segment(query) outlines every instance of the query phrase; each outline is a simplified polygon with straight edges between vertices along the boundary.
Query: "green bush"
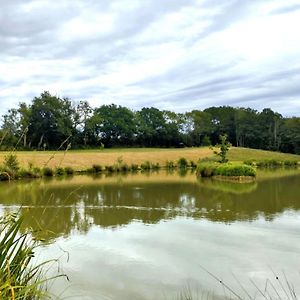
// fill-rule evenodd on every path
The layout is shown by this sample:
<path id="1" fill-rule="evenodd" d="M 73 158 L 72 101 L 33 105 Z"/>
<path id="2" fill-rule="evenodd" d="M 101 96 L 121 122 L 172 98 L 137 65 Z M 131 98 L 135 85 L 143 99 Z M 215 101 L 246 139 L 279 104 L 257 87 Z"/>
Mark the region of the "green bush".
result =
<path id="1" fill-rule="evenodd" d="M 250 166 L 246 165 L 236 165 L 224 164 L 219 166 L 218 166 L 215 171 L 215 175 L 226 176 L 249 176 L 254 177 L 256 176 L 256 172 L 254 168 Z"/>
<path id="2" fill-rule="evenodd" d="M 259 161 L 256 163 L 257 167 L 262 168 L 272 168 L 281 167 L 283 166 L 283 162 L 273 159 L 271 159 L 267 160 Z"/>
<path id="3" fill-rule="evenodd" d="M 48 167 L 44 167 L 42 170 L 42 172 L 43 176 L 47 177 L 51 177 L 54 176 L 54 172 L 52 168 Z"/>
<path id="4" fill-rule="evenodd" d="M 155 170 L 159 170 L 160 168 L 160 164 L 158 163 L 154 164 L 151 164 L 151 169 Z"/>
<path id="5" fill-rule="evenodd" d="M 39 178 L 41 175 L 41 169 L 38 167 L 33 167 L 32 170 L 32 172 L 38 176 Z"/>
<path id="6" fill-rule="evenodd" d="M 139 166 L 136 164 L 131 164 L 130 169 L 131 167 L 131 171 L 138 171 L 139 170 Z"/>
<path id="7" fill-rule="evenodd" d="M 188 161 L 184 158 L 183 157 L 179 159 L 177 163 L 178 168 L 182 169 L 186 169 L 188 166 Z"/>
<path id="8" fill-rule="evenodd" d="M 102 166 L 97 164 L 93 164 L 92 167 L 92 172 L 97 173 L 103 172 L 102 171 Z"/>
<path id="9" fill-rule="evenodd" d="M 61 167 L 57 167 L 55 170 L 55 175 L 57 176 L 61 176 L 65 175 L 65 169 Z"/>
<path id="10" fill-rule="evenodd" d="M 221 176 L 249 176 L 254 177 L 256 176 L 256 172 L 254 168 L 250 166 L 246 165 L 235 165 L 227 164 L 207 163 L 200 163 L 197 168 L 197 175 L 203 177 L 210 177 L 218 175 Z"/>
<path id="11" fill-rule="evenodd" d="M 254 166 L 255 164 L 253 160 L 252 160 L 246 160 L 243 162 L 245 165 Z"/>
<path id="12" fill-rule="evenodd" d="M 166 163 L 166 168 L 169 169 L 174 169 L 176 167 L 173 161 L 169 160 L 171 161 L 167 160 Z"/>
<path id="13" fill-rule="evenodd" d="M 191 159 L 190 164 L 191 168 L 195 169 L 197 166 L 197 164 L 193 161 Z"/>
<path id="14" fill-rule="evenodd" d="M 121 172 L 126 172 L 130 171 L 130 166 L 129 166 L 126 164 L 121 164 L 120 168 L 119 166 Z"/>
<path id="15" fill-rule="evenodd" d="M 141 169 L 144 170 L 150 170 L 152 167 L 151 163 L 149 161 L 145 161 L 145 162 L 141 164 Z"/>
<path id="16" fill-rule="evenodd" d="M 18 177 L 21 178 L 36 178 L 40 177 L 40 173 L 34 172 L 34 170 L 32 169 L 20 169 L 18 172 Z"/>
<path id="17" fill-rule="evenodd" d="M 203 162 L 205 163 L 200 163 L 197 167 L 197 175 L 203 177 L 211 177 L 215 175 L 215 171 L 216 171 L 218 165 L 215 163 Z"/>
<path id="18" fill-rule="evenodd" d="M 9 154 L 4 157 L 4 160 L 3 164 L 5 168 L 10 170 L 14 172 L 17 172 L 19 169 L 19 163 L 16 155 L 14 154 Z"/>
<path id="19" fill-rule="evenodd" d="M 296 160 L 285 160 L 284 162 L 284 166 L 289 167 L 297 167 L 298 165 L 298 161 Z"/>
<path id="20" fill-rule="evenodd" d="M 65 167 L 65 169 L 64 170 L 66 175 L 73 175 L 75 172 L 73 168 L 71 167 Z"/>
<path id="21" fill-rule="evenodd" d="M 109 173 L 111 173 L 115 172 L 115 167 L 113 166 L 105 166 L 105 171 Z"/>

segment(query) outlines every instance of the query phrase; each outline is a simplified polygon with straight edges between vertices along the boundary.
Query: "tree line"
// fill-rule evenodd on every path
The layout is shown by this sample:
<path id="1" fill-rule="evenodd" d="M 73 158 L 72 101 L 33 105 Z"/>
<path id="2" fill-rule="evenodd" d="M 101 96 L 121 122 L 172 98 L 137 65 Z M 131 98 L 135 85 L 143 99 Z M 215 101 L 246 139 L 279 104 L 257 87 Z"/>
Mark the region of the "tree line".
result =
<path id="1" fill-rule="evenodd" d="M 92 108 L 87 101 L 81 101 L 75 105 L 69 98 L 62 98 L 52 95 L 48 92 L 43 92 L 39 97 L 35 97 L 30 104 L 20 103 L 17 108 L 12 108 L 3 116 L 0 132 L 0 146 L 2 150 L 16 149 L 21 150 L 31 149 L 42 150 L 71 147 L 74 149 L 102 147 L 168 147 L 201 146 L 213 145 L 219 143 L 219 135 L 226 134 L 231 144 L 238 147 L 245 147 L 294 153 L 300 154 L 300 117 L 287 118 L 267 107 L 260 112 L 250 108 L 237 108 L 228 106 L 212 107 L 202 110 L 194 110 L 184 113 L 177 113 L 167 110 L 162 110 L 152 107 L 145 107 L 138 111 L 134 111 L 126 107 L 113 104 Z"/>

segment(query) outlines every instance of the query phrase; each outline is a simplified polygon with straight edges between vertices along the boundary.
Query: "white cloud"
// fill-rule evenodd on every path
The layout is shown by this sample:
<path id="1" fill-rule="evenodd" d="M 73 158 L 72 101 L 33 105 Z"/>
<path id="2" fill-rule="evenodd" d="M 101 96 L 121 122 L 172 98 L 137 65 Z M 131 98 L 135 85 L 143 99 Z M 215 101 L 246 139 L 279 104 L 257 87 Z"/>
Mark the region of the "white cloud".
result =
<path id="1" fill-rule="evenodd" d="M 122 1 L 70 1 L 62 0 L 55 4 L 51 1 L 14 1 L 2 0 L 0 15 L 0 115 L 20 101 L 30 101 L 33 97 L 46 90 L 62 96 L 68 96 L 76 100 L 87 99 L 95 106 L 112 102 L 136 109 L 146 106 L 153 105 L 160 108 L 184 111 L 196 108 L 201 109 L 214 105 L 231 105 L 248 106 L 258 109 L 268 106 L 286 115 L 300 115 L 299 103 L 300 97 L 298 85 L 300 74 L 300 38 L 298 32 L 300 25 L 300 7 L 296 0 L 285 1 L 281 0 L 269 1 L 208 1 L 168 0 L 159 3 L 138 0 Z M 288 105 L 279 106 L 279 99 Z"/>

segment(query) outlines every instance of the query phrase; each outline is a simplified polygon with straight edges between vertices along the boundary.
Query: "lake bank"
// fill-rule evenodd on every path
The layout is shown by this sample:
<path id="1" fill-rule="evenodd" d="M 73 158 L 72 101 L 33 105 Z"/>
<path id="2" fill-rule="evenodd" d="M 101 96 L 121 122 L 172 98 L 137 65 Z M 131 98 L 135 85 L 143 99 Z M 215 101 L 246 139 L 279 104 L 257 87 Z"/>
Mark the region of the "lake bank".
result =
<path id="1" fill-rule="evenodd" d="M 54 168 L 58 166 L 63 167 L 71 167 L 78 171 L 89 168 L 94 164 L 103 166 L 115 164 L 121 157 L 123 162 L 129 165 L 134 164 L 140 165 L 146 161 L 156 164 L 165 165 L 167 161 L 176 161 L 183 157 L 190 161 L 197 161 L 206 157 L 210 158 L 214 157 L 213 151 L 208 147 L 195 147 L 191 148 L 174 148 L 170 149 L 166 148 L 118 148 L 99 150 L 87 150 L 51 151 L 17 151 L 13 152 L 17 155 L 21 167 L 27 168 L 29 163 L 41 168 L 45 165 L 49 167 Z M 287 154 L 283 153 L 245 148 L 238 148 L 232 147 L 228 153 L 228 160 L 236 162 L 242 162 L 246 160 L 260 160 L 269 159 L 284 160 L 295 159 L 300 161 L 300 155 Z M 10 153 L 1 151 L 0 154 L 0 164 L 3 163 L 4 156 Z"/>

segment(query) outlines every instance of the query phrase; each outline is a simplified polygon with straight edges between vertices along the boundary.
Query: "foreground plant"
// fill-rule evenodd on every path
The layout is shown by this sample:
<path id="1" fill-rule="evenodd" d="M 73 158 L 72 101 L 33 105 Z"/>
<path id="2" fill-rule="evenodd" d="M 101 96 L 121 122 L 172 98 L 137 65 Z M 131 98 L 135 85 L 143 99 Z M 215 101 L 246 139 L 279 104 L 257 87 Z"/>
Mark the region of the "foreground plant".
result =
<path id="1" fill-rule="evenodd" d="M 20 233 L 20 228 L 24 219 L 16 214 L 12 214 L 0 218 L 0 299 L 20 299 L 24 300 L 43 299 L 51 298 L 50 297 L 46 290 L 46 283 L 55 278 L 44 278 L 44 266 L 54 261 L 46 261 L 34 266 L 32 263 L 35 249 L 40 246 L 39 242 L 33 240 L 29 232 L 24 233 Z"/>

